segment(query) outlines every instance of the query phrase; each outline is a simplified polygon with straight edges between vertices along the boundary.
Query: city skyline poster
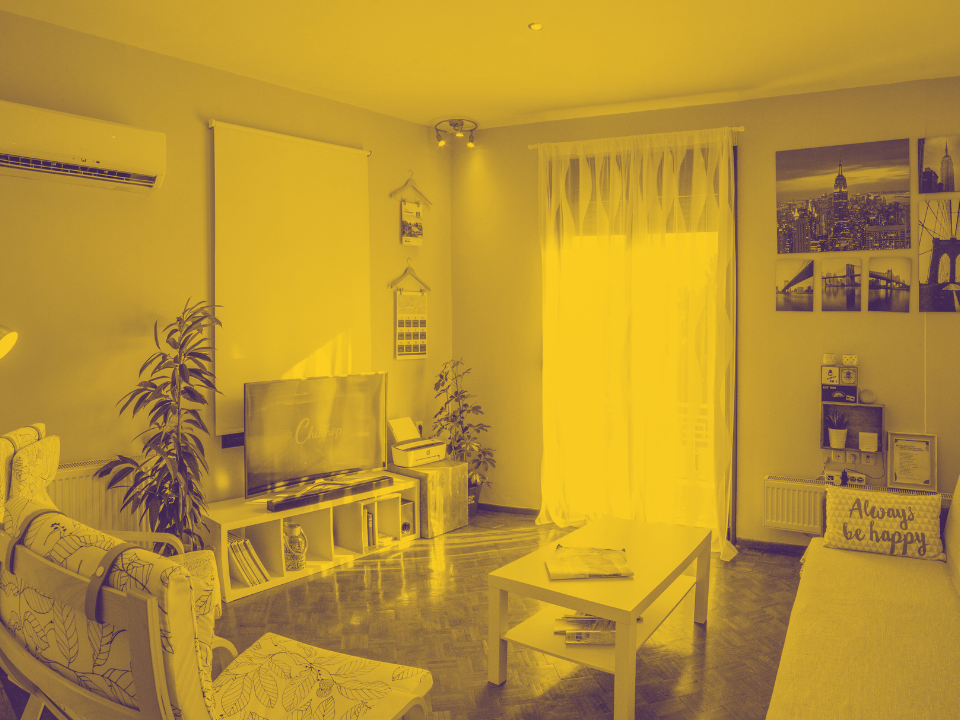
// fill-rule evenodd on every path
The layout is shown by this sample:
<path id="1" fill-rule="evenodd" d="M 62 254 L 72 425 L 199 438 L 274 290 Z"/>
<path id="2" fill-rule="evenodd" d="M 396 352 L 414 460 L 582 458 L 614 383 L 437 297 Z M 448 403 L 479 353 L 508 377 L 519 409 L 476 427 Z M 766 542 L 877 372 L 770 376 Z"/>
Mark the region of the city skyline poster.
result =
<path id="1" fill-rule="evenodd" d="M 912 271 L 912 259 L 908 257 L 895 257 L 883 256 L 870 258 L 868 264 L 868 311 L 895 312 L 909 312 Z"/>
<path id="2" fill-rule="evenodd" d="M 814 287 L 814 275 L 813 260 L 795 259 L 778 259 L 776 263 L 775 273 L 776 311 L 813 311 Z"/>
<path id="3" fill-rule="evenodd" d="M 924 194 L 930 193 L 953 192 L 957 190 L 954 173 L 954 155 L 960 147 L 960 135 L 952 135 L 918 139 L 918 181 L 919 193 Z"/>
<path id="4" fill-rule="evenodd" d="M 842 258 L 840 259 L 822 259 L 821 264 L 822 311 L 861 311 L 861 258 Z"/>
<path id="5" fill-rule="evenodd" d="M 918 212 L 919 236 L 918 240 L 919 308 L 920 312 L 960 312 L 960 284 L 957 277 L 957 259 L 960 254 L 960 242 L 957 238 L 960 206 L 960 194 L 956 194 L 951 198 L 941 198 L 921 201 Z"/>
<path id="6" fill-rule="evenodd" d="M 909 249 L 911 245 L 909 139 L 903 139 L 781 151 L 776 151 L 777 254 L 898 249 Z"/>

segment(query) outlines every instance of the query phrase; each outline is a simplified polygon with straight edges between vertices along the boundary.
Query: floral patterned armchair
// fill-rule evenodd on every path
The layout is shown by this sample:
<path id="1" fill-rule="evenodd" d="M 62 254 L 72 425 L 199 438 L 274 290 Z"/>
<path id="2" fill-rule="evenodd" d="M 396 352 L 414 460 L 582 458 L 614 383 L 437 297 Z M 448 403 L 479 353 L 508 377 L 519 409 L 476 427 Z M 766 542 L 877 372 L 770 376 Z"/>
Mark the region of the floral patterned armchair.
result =
<path id="1" fill-rule="evenodd" d="M 57 510 L 46 491 L 59 463 L 59 437 L 46 437 L 44 426 L 37 424 L 0 437 L 0 509 L 3 519 L 0 547 L 0 667 L 31 696 L 23 717 L 37 719 L 45 706 L 63 720 L 138 720 L 331 720 L 425 718 L 424 697 L 433 683 L 429 671 L 374 661 L 322 650 L 268 632 L 238 657 L 231 644 L 214 636 L 214 622 L 220 611 L 219 584 L 211 551 L 204 550 L 167 558 L 74 521 Z M 213 651 L 223 647 L 233 659 L 214 681 L 211 671 Z"/>

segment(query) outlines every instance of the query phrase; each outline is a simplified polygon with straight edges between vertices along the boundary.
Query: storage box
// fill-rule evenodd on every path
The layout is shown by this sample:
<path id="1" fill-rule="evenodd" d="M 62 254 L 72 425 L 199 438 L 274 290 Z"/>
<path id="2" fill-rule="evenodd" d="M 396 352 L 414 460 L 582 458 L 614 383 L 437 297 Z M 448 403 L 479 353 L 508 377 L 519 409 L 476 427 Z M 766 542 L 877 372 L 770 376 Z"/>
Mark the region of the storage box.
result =
<path id="1" fill-rule="evenodd" d="M 822 395 L 821 397 L 823 402 L 829 402 L 848 403 L 853 404 L 857 403 L 858 398 L 857 385 L 852 385 L 848 386 L 842 385 L 822 385 Z"/>
<path id="2" fill-rule="evenodd" d="M 420 536 L 424 538 L 432 538 L 468 524 L 467 489 L 467 464 L 449 460 L 443 460 L 413 468 L 401 467 L 394 464 L 388 465 L 388 471 L 408 476 L 419 478 L 420 508 Z"/>

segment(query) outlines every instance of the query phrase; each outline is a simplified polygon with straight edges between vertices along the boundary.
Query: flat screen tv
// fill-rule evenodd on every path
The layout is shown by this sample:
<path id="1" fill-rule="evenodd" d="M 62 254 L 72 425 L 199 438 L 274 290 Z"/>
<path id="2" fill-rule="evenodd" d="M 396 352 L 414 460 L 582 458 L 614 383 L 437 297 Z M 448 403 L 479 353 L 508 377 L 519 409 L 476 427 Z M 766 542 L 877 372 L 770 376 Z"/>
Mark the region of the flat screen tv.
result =
<path id="1" fill-rule="evenodd" d="M 247 498 L 279 490 L 311 484 L 324 474 L 356 469 L 367 470 L 382 469 L 386 464 L 386 372 L 245 383 L 244 388 L 244 438 L 245 490 Z"/>

